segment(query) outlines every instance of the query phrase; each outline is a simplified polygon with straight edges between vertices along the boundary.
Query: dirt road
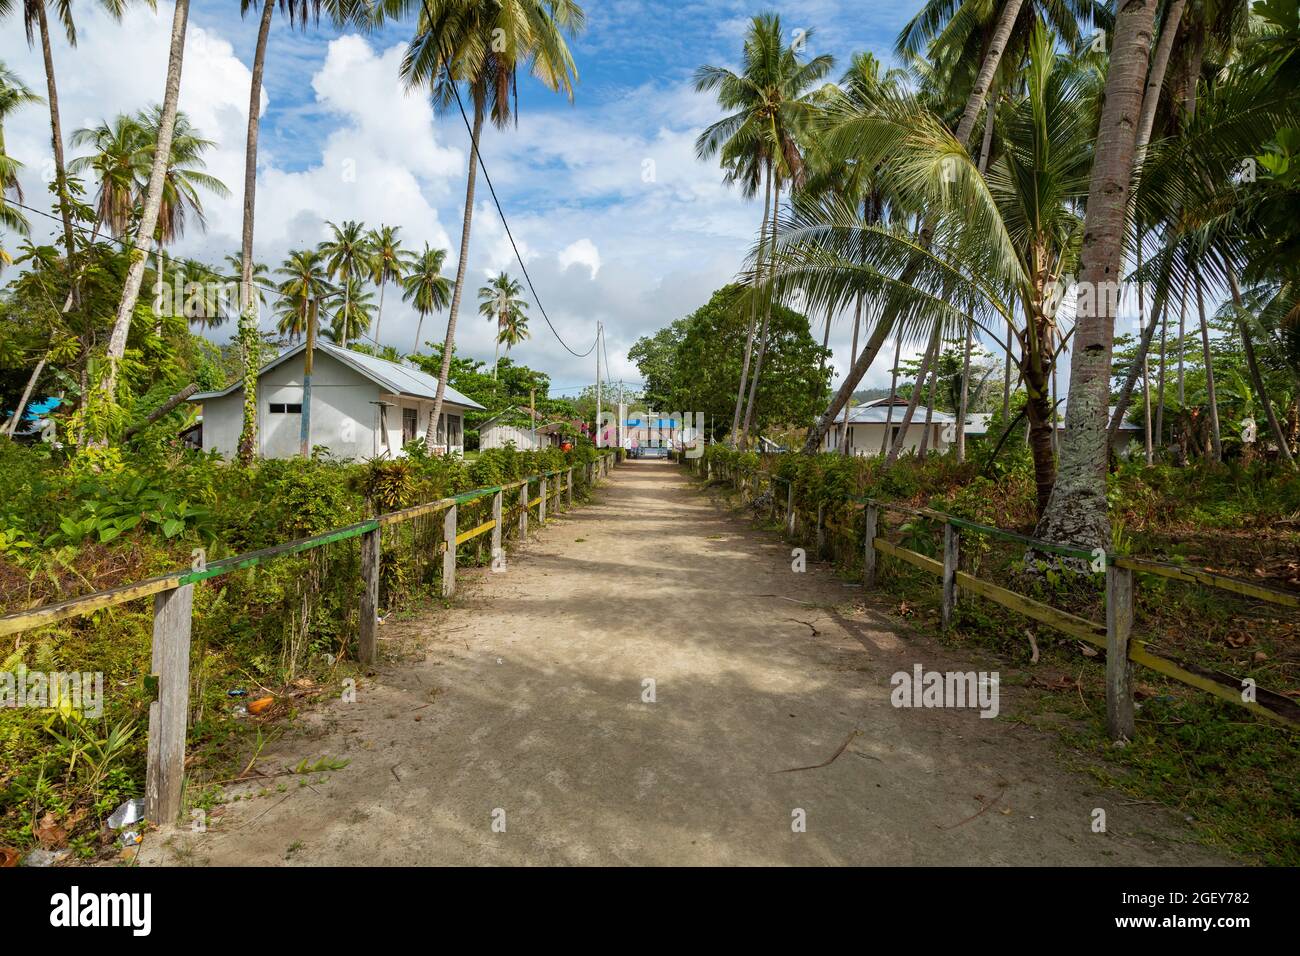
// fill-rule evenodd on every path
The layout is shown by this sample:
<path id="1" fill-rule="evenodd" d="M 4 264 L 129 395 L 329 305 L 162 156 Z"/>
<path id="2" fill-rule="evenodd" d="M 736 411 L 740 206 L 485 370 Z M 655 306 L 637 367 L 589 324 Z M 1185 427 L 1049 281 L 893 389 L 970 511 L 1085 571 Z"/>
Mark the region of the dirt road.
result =
<path id="1" fill-rule="evenodd" d="M 815 565 L 794 574 L 789 547 L 716 508 L 674 465 L 632 461 L 615 471 L 592 504 L 552 521 L 498 573 L 465 574 L 456 606 L 383 626 L 386 647 L 415 642 L 419 656 L 384 665 L 359 687 L 356 703 L 332 702 L 311 712 L 261 757 L 260 768 L 294 767 L 304 758 L 347 758 L 348 766 L 332 773 L 275 778 L 217 813 L 208 832 L 151 835 L 141 862 L 205 864 L 1179 864 L 1224 862 L 1195 844 L 1178 821 L 1061 769 L 1048 736 L 1015 721 L 1016 689 L 1002 687 L 999 719 L 982 719 L 974 709 L 908 709 L 890 705 L 890 675 L 919 663 L 927 670 L 996 670 L 997 663 L 955 655 L 888 620 L 864 595 Z M 1092 832 L 1095 808 L 1106 810 L 1107 832 Z"/>

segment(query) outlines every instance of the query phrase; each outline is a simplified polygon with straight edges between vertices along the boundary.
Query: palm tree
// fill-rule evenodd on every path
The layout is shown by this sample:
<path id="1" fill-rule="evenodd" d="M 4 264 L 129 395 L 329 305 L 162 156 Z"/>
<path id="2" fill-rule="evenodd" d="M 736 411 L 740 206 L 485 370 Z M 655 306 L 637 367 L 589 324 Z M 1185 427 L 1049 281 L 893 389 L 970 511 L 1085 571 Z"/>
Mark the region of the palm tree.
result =
<path id="1" fill-rule="evenodd" d="M 158 120 L 156 141 L 137 236 L 141 238 L 153 236 L 162 208 L 166 176 L 171 156 L 174 123 L 176 118 L 189 7 L 189 0 L 176 0 L 173 19 L 164 97 Z M 125 352 L 127 337 L 143 277 L 145 265 L 144 256 L 133 256 L 124 284 L 116 317 L 106 351 L 107 370 L 99 391 L 100 399 L 106 403 L 115 401 L 118 365 Z M 91 429 L 100 431 L 93 414 L 90 418 Z M 92 436 L 93 441 L 102 442 L 105 436 L 101 432 Z"/>
<path id="2" fill-rule="evenodd" d="M 449 302 L 450 285 L 442 273 L 447 250 L 432 248 L 426 243 L 422 252 L 409 262 L 409 271 L 403 280 L 403 300 L 412 303 L 419 317 L 413 352 L 419 352 L 422 327 L 425 317 L 439 309 L 446 308 Z"/>
<path id="3" fill-rule="evenodd" d="M 1088 549 L 1109 547 L 1112 539 L 1106 497 L 1107 427 L 1114 331 L 1111 296 L 1105 293 L 1122 272 L 1128 208 L 1138 135 L 1133 119 L 1140 114 L 1154 27 L 1156 0 L 1131 0 L 1118 8 L 1088 193 L 1079 272 L 1080 293 L 1071 356 L 1070 382 L 1064 435 L 1060 442 L 1057 478 L 1048 504 L 1040 516 L 1035 536 Z"/>
<path id="4" fill-rule="evenodd" d="M 135 117 L 120 114 L 111 121 L 104 121 L 94 127 L 78 128 L 71 136 L 71 145 L 76 148 L 90 147 L 90 154 L 72 158 L 67 167 L 72 174 L 91 176 L 97 184 L 94 203 L 97 218 L 96 229 L 103 225 L 113 237 L 124 238 L 128 234 L 136 211 L 142 189 L 146 186 L 151 166 L 151 157 L 141 128 Z"/>
<path id="5" fill-rule="evenodd" d="M 265 263 L 254 261 L 251 266 L 252 284 L 257 293 L 257 297 L 260 305 L 265 305 L 267 301 L 267 289 L 270 282 L 270 269 Z M 240 276 L 242 268 L 242 256 L 239 251 L 225 255 L 224 260 L 228 269 L 235 276 Z M 238 310 L 238 300 L 235 306 Z"/>
<path id="6" fill-rule="evenodd" d="M 67 271 L 71 280 L 73 276 L 74 245 L 71 202 L 67 184 L 67 172 L 63 149 L 63 141 L 57 85 L 50 41 L 50 30 L 46 12 L 47 0 L 21 0 L 23 23 L 29 47 L 33 45 L 39 32 L 47 89 L 47 101 L 50 113 L 51 133 L 56 189 L 63 229 Z M 70 46 L 76 47 L 77 37 L 71 2 L 57 2 L 55 8 Z M 120 19 L 126 5 L 126 0 L 99 0 L 99 5 L 115 19 Z M 0 0 L 0 17 L 12 12 L 15 0 Z M 76 284 L 74 281 L 64 313 L 77 301 Z"/>
<path id="7" fill-rule="evenodd" d="M 344 297 L 342 307 L 344 315 L 351 315 L 350 298 L 354 286 L 359 288 L 361 278 L 366 274 L 371 253 L 363 223 L 346 219 L 341 226 L 327 221 L 333 236 L 320 244 L 320 250 L 326 257 L 326 265 L 330 278 L 342 284 Z M 342 337 L 339 343 L 346 348 L 349 332 L 354 326 L 353 322 L 345 319 L 339 327 Z M 365 328 L 369 326 L 368 313 Z"/>
<path id="8" fill-rule="evenodd" d="M 511 278 L 503 271 L 478 290 L 480 302 L 479 311 L 485 318 L 496 321 L 497 329 L 495 337 L 496 347 L 494 354 L 493 379 L 497 379 L 500 345 L 505 343 L 508 349 L 528 337 L 526 310 L 527 306 L 523 298 L 523 288 L 519 282 Z"/>
<path id="9" fill-rule="evenodd" d="M 161 201 L 155 237 L 160 246 L 171 245 L 184 234 L 188 220 L 192 218 L 203 231 L 206 226 L 200 190 L 224 199 L 231 193 L 223 181 L 205 171 L 206 162 L 202 155 L 218 145 L 215 141 L 203 138 L 183 112 L 176 112 L 171 143 L 171 154 L 166 167 Z M 162 115 L 161 106 L 137 113 L 136 120 L 147 144 L 147 152 L 151 160 L 159 138 Z"/>
<path id="10" fill-rule="evenodd" d="M 21 202 L 22 194 L 17 174 L 23 164 L 8 155 L 5 147 L 4 126 L 8 118 L 22 106 L 41 102 L 41 98 L 32 92 L 17 75 L 0 62 L 0 225 L 19 234 L 26 234 L 28 229 L 27 219 L 18 211 L 7 204 L 6 197 L 11 192 Z M 0 269 L 13 261 L 7 251 L 0 247 Z"/>
<path id="11" fill-rule="evenodd" d="M 379 333 L 386 285 L 390 282 L 401 282 L 405 274 L 410 257 L 409 253 L 402 249 L 401 241 L 396 237 L 401 227 L 386 226 L 381 224 L 379 228 L 370 230 L 366 236 L 366 243 L 370 252 L 369 263 L 370 280 L 379 287 L 379 300 L 375 323 L 374 342 L 379 346 Z"/>
<path id="12" fill-rule="evenodd" d="M 800 138 L 806 134 L 819 108 L 811 90 L 831 69 L 834 59 L 825 53 L 802 63 L 798 51 L 786 43 L 780 18 L 772 13 L 753 17 L 746 35 L 740 74 L 724 67 L 702 66 L 696 71 L 694 85 L 697 92 L 714 92 L 727 115 L 704 130 L 696 140 L 696 150 L 701 159 L 720 154 L 724 166 L 730 170 L 729 178 L 752 184 L 755 192 L 760 169 L 765 183 L 764 217 L 756 255 L 755 286 L 761 281 L 762 260 L 770 245 L 766 235 L 769 216 L 767 197 L 771 197 L 772 242 L 775 238 L 776 214 L 783 184 L 800 185 L 805 174 Z M 757 317 L 753 309 L 733 425 L 743 446 L 751 422 L 770 324 L 771 296 L 769 283 L 762 331 L 752 377 L 747 376 Z M 749 393 L 742 422 L 740 409 L 748 383 Z"/>
<path id="13" fill-rule="evenodd" d="M 954 0 L 937 0 L 924 10 L 918 21 L 928 24 L 914 42 L 913 51 L 932 41 L 947 65 L 966 63 L 963 69 L 975 75 L 951 138 L 964 152 L 976 121 L 988 97 L 988 90 L 1021 20 L 1023 0 L 1006 0 L 998 4 L 991 23 L 987 18 L 990 7 L 979 0 L 966 0 L 960 5 Z M 858 386 L 900 317 L 899 310 L 907 297 L 888 296 L 873 332 L 821 418 L 809 430 L 804 448 L 805 453 L 814 454 L 827 430 Z M 841 126 L 834 134 L 837 148 L 845 152 L 870 151 L 875 147 L 863 137 L 872 137 L 874 124 L 865 116 L 845 122 L 832 116 L 830 123 Z M 917 246 L 924 249 L 934 228 L 928 216 L 920 214 Z M 1066 37 L 1078 29 L 1071 25 L 1072 17 L 1051 13 L 1052 21 Z M 947 89 L 950 80 L 930 69 L 930 91 Z M 912 268 L 901 271 L 897 277 L 905 286 L 922 266 L 920 258 Z M 1089 17 L 1109 23 L 1108 14 L 1098 5 L 1092 3 Z M 900 40 L 900 48 L 909 48 L 906 36 L 914 27 L 909 24 Z M 940 32 L 945 21 L 953 30 L 945 40 Z M 1038 12 L 1033 10 L 1026 25 L 1038 23 Z M 1007 64 L 1019 64 L 1014 54 Z M 983 31 L 974 29 L 981 22 L 986 25 Z"/>
<path id="14" fill-rule="evenodd" d="M 257 374 L 260 367 L 260 335 L 258 327 L 258 298 L 253 295 L 253 246 L 255 215 L 256 177 L 262 89 L 267 45 L 273 13 L 277 5 L 291 27 L 298 26 L 305 30 L 309 22 L 318 21 L 323 6 L 336 25 L 351 25 L 364 29 L 370 25 L 372 2 L 366 0 L 261 0 L 258 31 L 255 43 L 250 84 L 245 156 L 241 242 L 241 293 L 239 335 L 244 371 L 243 379 L 244 407 L 238 454 L 244 464 L 250 464 L 256 454 L 257 407 L 256 402 Z M 256 0 L 240 0 L 241 17 L 258 8 Z"/>
<path id="15" fill-rule="evenodd" d="M 573 0 L 389 0 L 393 9 L 418 6 L 417 32 L 405 54 L 400 73 L 409 87 L 428 87 L 440 112 L 460 104 L 460 86 L 465 87 L 472 105 L 473 116 L 458 266 L 452 293 L 438 385 L 426 435 L 428 446 L 433 447 L 454 349 L 456 323 L 467 271 L 479 143 L 485 118 L 490 114 L 494 125 L 505 129 L 514 113 L 518 70 L 526 68 L 551 91 L 563 91 L 571 100 L 578 73 L 565 38 L 581 32 L 586 18 L 581 6 Z"/>
<path id="16" fill-rule="evenodd" d="M 996 117 L 1003 149 L 984 175 L 934 112 L 913 96 L 867 102 L 841 118 L 845 124 L 871 121 L 876 147 L 858 160 L 888 167 L 896 202 L 931 216 L 935 229 L 924 247 L 903 229 L 864 221 L 850 206 L 797 200 L 777 256 L 776 282 L 784 289 L 798 287 L 816 307 L 842 303 L 858 292 L 885 294 L 901 321 L 894 334 L 928 342 L 899 436 L 904 436 L 938 356 L 943 332 L 972 322 L 995 339 L 1010 324 L 1020 344 L 1018 364 L 1027 388 L 1039 508 L 1044 508 L 1055 478 L 1049 386 L 1055 356 L 1057 284 L 1074 269 L 1083 225 L 1076 211 L 1087 188 L 1096 75 L 1078 60 L 1056 53 L 1056 38 L 1040 27 L 1029 41 L 1024 98 L 1006 102 Z M 892 461 L 902 448 L 897 440 L 888 455 Z"/>
<path id="17" fill-rule="evenodd" d="M 316 249 L 306 249 L 291 252 L 282 265 L 275 270 L 277 275 L 285 277 L 277 286 L 281 298 L 276 308 L 280 318 L 277 328 L 281 335 L 287 335 L 291 340 L 300 338 L 306 333 L 312 302 L 319 302 L 329 289 L 326 266 L 323 255 Z"/>
<path id="18" fill-rule="evenodd" d="M 330 339 L 347 348 L 347 343 L 360 340 L 368 330 L 374 314 L 374 294 L 366 288 L 364 279 L 355 276 L 345 279 L 342 289 L 331 294 L 331 300 L 338 300 L 338 305 L 333 314 L 331 324 L 324 332 Z"/>

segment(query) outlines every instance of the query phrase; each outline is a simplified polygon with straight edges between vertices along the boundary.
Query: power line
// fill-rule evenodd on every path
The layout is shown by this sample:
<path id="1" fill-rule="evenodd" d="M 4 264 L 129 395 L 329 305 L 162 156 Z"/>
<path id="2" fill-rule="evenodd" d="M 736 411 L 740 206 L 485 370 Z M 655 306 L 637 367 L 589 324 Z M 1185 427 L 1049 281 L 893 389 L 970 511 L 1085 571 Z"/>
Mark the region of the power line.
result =
<path id="1" fill-rule="evenodd" d="M 463 103 L 457 82 L 452 80 L 448 72 L 448 79 L 456 100 L 459 112 L 470 138 L 471 149 L 486 182 L 491 196 L 522 272 L 535 302 L 553 335 L 570 354 L 580 358 L 588 356 L 595 349 L 599 335 L 586 352 L 579 353 L 569 346 L 559 334 L 552 323 L 536 290 L 517 246 L 483 158 L 473 135 L 473 130 Z M 428 7 L 427 0 L 422 0 L 422 5 L 429 24 L 436 22 Z M 466 240 L 462 235 L 462 243 Z"/>

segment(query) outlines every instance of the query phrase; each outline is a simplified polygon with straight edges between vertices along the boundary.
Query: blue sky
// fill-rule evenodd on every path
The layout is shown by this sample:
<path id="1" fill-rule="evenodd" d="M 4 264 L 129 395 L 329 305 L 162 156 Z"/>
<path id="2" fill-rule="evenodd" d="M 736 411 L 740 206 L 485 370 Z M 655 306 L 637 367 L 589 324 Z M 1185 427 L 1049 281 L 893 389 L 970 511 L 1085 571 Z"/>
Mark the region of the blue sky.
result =
<path id="1" fill-rule="evenodd" d="M 573 103 L 521 76 L 519 127 L 486 132 L 483 153 L 535 283 L 560 334 L 583 352 L 599 319 L 606 326 L 609 357 L 615 378 L 636 379 L 625 353 L 634 341 L 696 308 L 735 274 L 756 230 L 761 210 L 724 185 L 715 165 L 695 159 L 692 144 L 701 127 L 719 116 L 715 103 L 691 90 L 691 74 L 702 63 L 735 65 L 748 17 L 773 9 L 790 30 L 811 30 L 809 53 L 831 52 L 842 65 L 853 51 L 868 49 L 887 60 L 894 38 L 920 1 L 759 3 L 615 0 L 587 5 L 588 29 L 571 44 L 581 75 Z M 289 249 L 314 244 L 324 237 L 325 221 L 352 218 L 401 226 L 409 246 L 431 243 L 455 251 L 459 241 L 468 137 L 458 115 L 435 116 L 421 96 L 404 94 L 395 72 L 411 24 L 392 24 L 366 37 L 322 27 L 294 30 L 276 14 L 267 61 L 259 168 L 257 256 L 275 266 Z M 208 231 L 189 233 L 175 251 L 215 261 L 238 245 L 243 138 L 256 19 L 241 19 L 231 0 L 194 0 L 180 107 L 220 146 L 209 158 L 211 171 L 226 181 L 234 195 L 208 201 Z M 161 2 L 156 14 L 137 4 L 120 25 L 82 4 L 79 48 L 54 43 L 66 131 L 161 99 L 171 7 Z M 492 329 L 478 317 L 474 291 L 493 269 L 519 274 L 503 232 L 480 187 L 471 241 L 471 284 L 460 314 L 458 349 L 491 361 Z M 572 357 L 554 340 L 534 307 L 531 338 L 516 349 L 517 359 L 548 371 L 559 386 L 593 381 L 594 362 Z M 38 107 L 18 115 L 6 129 L 8 150 L 27 165 L 24 181 L 28 198 L 45 196 L 39 174 L 49 155 L 47 115 Z M 379 340 L 408 351 L 414 344 L 416 316 L 388 289 Z M 28 49 L 19 29 L 6 29 L 0 40 L 0 58 L 36 88 L 44 85 L 38 53 Z M 846 317 L 832 327 L 837 374 L 847 366 L 851 330 Z M 422 338 L 441 338 L 445 317 L 433 316 Z M 655 167 L 653 182 L 642 176 L 648 160 Z M 883 368 L 868 378 L 871 385 L 886 380 Z"/>

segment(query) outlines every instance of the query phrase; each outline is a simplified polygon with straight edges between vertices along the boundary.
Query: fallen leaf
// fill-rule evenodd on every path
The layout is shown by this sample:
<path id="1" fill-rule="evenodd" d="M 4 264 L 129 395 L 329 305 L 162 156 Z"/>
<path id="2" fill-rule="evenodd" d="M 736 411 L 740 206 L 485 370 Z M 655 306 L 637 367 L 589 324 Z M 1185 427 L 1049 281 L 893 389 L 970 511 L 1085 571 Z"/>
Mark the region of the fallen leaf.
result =
<path id="1" fill-rule="evenodd" d="M 260 714 L 269 709 L 275 701 L 274 697 L 267 696 L 251 702 L 247 705 L 248 712 L 255 715 Z"/>
<path id="2" fill-rule="evenodd" d="M 59 826 L 53 812 L 47 812 L 40 822 L 34 833 L 38 841 L 44 848 L 51 849 L 61 847 L 67 840 L 67 831 Z"/>
<path id="3" fill-rule="evenodd" d="M 18 867 L 20 856 L 17 850 L 9 847 L 0 847 L 0 868 Z"/>

